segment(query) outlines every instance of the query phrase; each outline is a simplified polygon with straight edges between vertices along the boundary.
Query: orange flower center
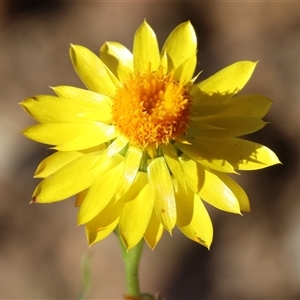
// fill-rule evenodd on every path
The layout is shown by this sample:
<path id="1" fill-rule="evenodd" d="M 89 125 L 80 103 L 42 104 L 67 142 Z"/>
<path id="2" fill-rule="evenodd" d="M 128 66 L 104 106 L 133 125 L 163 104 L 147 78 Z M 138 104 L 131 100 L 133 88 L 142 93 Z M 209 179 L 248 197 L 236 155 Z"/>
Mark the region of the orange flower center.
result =
<path id="1" fill-rule="evenodd" d="M 168 144 L 171 140 L 175 140 L 177 136 L 182 135 L 186 130 L 189 122 L 190 116 L 191 97 L 186 87 L 180 82 L 174 79 L 174 71 L 164 76 L 162 66 L 155 72 L 151 72 L 150 66 L 147 74 L 136 74 L 131 76 L 116 93 L 113 108 L 113 122 L 117 130 L 128 138 L 131 144 L 144 148 L 151 147 L 158 147 L 159 144 Z"/>

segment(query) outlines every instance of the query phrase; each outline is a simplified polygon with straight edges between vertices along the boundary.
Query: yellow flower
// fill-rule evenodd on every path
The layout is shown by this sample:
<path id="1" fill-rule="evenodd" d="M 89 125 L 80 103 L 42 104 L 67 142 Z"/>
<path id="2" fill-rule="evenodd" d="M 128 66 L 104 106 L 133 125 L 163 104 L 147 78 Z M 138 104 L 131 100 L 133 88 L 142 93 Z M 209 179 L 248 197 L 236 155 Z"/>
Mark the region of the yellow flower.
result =
<path id="1" fill-rule="evenodd" d="M 193 77 L 196 65 L 197 43 L 195 32 L 190 22 L 182 23 L 172 31 L 160 52 L 155 33 L 146 21 L 136 30 L 132 53 L 120 43 L 107 42 L 100 48 L 100 58 L 83 46 L 71 45 L 70 54 L 74 68 L 88 90 L 67 86 L 53 87 L 56 96 L 40 95 L 26 99 L 20 104 L 39 123 L 24 130 L 24 135 L 32 140 L 54 146 L 56 152 L 42 161 L 36 170 L 35 177 L 44 178 L 36 188 L 33 195 L 33 202 L 48 203 L 63 200 L 77 194 L 75 205 L 79 207 L 78 224 L 85 224 L 89 245 L 102 240 L 118 227 L 121 238 L 127 248 L 133 248 L 143 237 L 152 249 L 157 245 L 165 228 L 169 233 L 176 226 L 189 238 L 209 248 L 213 235 L 212 224 L 203 201 L 223 211 L 239 214 L 250 209 L 248 198 L 244 190 L 226 173 L 235 173 L 239 170 L 256 170 L 279 163 L 277 156 L 265 146 L 239 138 L 262 128 L 266 123 L 261 119 L 270 108 L 271 102 L 267 97 L 258 94 L 236 95 L 245 85 L 253 73 L 256 63 L 248 61 L 237 62 L 227 67 L 200 83 L 195 83 L 197 76 Z"/>

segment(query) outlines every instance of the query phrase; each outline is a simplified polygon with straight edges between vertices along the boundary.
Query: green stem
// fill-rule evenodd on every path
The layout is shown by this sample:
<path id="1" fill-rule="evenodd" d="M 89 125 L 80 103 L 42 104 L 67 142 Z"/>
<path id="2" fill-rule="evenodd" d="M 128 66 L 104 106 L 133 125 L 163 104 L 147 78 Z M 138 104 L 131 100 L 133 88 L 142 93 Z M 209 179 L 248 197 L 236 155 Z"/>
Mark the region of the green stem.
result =
<path id="1" fill-rule="evenodd" d="M 77 300 L 82 300 L 86 299 L 88 293 L 90 289 L 91 283 L 91 254 L 88 254 L 83 257 L 82 262 L 83 279 L 83 283 L 79 294 L 77 298 Z"/>
<path id="2" fill-rule="evenodd" d="M 123 260 L 125 265 L 125 271 L 127 291 L 127 296 L 126 294 L 125 299 L 134 299 L 136 300 L 141 299 L 142 296 L 141 296 L 139 284 L 138 270 L 143 246 L 143 240 L 142 240 L 133 248 L 129 250 L 127 250 L 122 241 L 119 235 L 119 232 L 117 232 L 118 237 L 121 245 L 122 255 Z"/>

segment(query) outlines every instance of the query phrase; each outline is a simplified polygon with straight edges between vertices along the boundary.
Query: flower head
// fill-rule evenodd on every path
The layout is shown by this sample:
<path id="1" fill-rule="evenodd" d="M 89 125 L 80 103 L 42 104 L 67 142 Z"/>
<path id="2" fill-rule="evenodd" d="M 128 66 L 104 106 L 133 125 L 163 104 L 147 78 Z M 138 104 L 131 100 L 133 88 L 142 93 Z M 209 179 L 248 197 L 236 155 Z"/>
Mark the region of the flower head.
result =
<path id="1" fill-rule="evenodd" d="M 133 248 L 143 237 L 151 248 L 155 248 L 165 229 L 170 232 L 176 226 L 189 238 L 207 247 L 211 245 L 213 234 L 212 223 L 203 202 L 225 211 L 239 214 L 250 209 L 248 198 L 244 191 L 228 174 L 243 170 L 256 170 L 279 163 L 277 156 L 265 146 L 239 138 L 260 129 L 266 124 L 261 118 L 269 111 L 271 101 L 267 97 L 256 94 L 236 95 L 245 85 L 253 73 L 256 63 L 248 61 L 234 63 L 205 80 L 195 84 L 197 76 L 193 77 L 196 65 L 197 42 L 195 32 L 190 22 L 183 23 L 173 29 L 160 52 L 154 31 L 145 21 L 135 33 L 132 53 L 120 43 L 107 42 L 100 48 L 100 58 L 83 46 L 71 45 L 70 55 L 75 70 L 88 89 L 83 89 L 67 86 L 53 87 L 56 96 L 40 95 L 26 99 L 20 104 L 39 123 L 24 130 L 24 135 L 32 140 L 54 146 L 56 152 L 43 160 L 36 170 L 35 177 L 43 179 L 36 188 L 33 195 L 33 202 L 48 203 L 63 200 L 76 194 L 76 204 L 79 208 L 78 224 L 85 224 L 89 245 L 102 240 L 118 227 L 121 238 L 128 249 Z"/>

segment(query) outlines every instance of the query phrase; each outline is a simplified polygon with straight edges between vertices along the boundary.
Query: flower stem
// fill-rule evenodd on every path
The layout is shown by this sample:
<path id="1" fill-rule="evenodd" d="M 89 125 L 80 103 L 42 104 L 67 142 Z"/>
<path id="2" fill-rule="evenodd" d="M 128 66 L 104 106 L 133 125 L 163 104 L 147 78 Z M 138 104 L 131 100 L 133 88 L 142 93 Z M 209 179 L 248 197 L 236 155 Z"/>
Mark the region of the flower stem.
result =
<path id="1" fill-rule="evenodd" d="M 142 240 L 133 248 L 129 250 L 127 250 L 122 241 L 119 235 L 119 232 L 117 232 L 118 237 L 121 245 L 122 255 L 123 260 L 125 265 L 125 273 L 126 279 L 127 293 L 125 297 L 125 299 L 130 300 L 138 300 L 142 299 L 141 293 L 140 292 L 138 272 L 139 264 L 141 256 L 143 245 L 143 240 Z"/>

